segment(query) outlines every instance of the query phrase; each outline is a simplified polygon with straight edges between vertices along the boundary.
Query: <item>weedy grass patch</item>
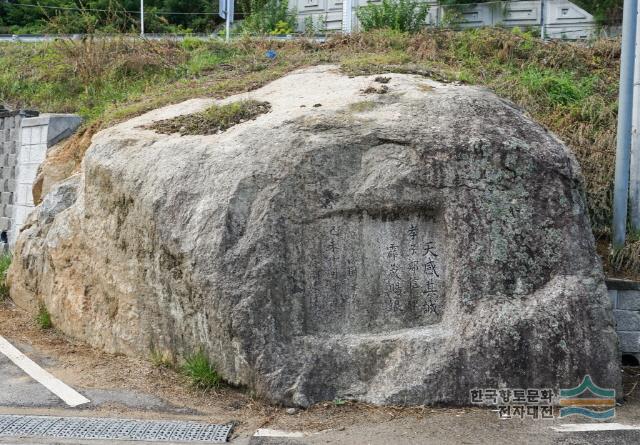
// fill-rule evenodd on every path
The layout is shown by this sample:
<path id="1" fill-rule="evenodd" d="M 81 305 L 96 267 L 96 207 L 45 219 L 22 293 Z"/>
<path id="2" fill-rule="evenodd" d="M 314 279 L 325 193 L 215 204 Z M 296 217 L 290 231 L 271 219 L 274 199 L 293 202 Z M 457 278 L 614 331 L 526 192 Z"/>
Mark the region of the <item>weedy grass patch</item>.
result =
<path id="1" fill-rule="evenodd" d="M 36 316 L 36 322 L 39 328 L 45 330 L 52 329 L 53 325 L 50 313 L 44 303 L 40 304 L 38 312 Z"/>
<path id="2" fill-rule="evenodd" d="M 215 366 L 210 361 L 208 357 L 203 350 L 199 350 L 199 351 L 187 357 L 182 367 L 182 372 L 190 381 L 195 388 L 206 390 L 214 389 L 220 387 L 222 383 L 222 379 L 216 370 Z"/>
<path id="3" fill-rule="evenodd" d="M 540 95 L 550 102 L 553 106 L 565 106 L 578 103 L 593 93 L 593 88 L 596 78 L 588 77 L 578 80 L 574 77 L 573 73 L 566 71 L 557 71 L 546 69 L 530 68 L 520 73 L 520 83 L 528 90 L 531 95 Z"/>
<path id="4" fill-rule="evenodd" d="M 2 301 L 9 297 L 9 288 L 6 281 L 7 279 L 7 272 L 11 263 L 12 258 L 10 253 L 5 253 L 0 256 L 0 301 Z"/>

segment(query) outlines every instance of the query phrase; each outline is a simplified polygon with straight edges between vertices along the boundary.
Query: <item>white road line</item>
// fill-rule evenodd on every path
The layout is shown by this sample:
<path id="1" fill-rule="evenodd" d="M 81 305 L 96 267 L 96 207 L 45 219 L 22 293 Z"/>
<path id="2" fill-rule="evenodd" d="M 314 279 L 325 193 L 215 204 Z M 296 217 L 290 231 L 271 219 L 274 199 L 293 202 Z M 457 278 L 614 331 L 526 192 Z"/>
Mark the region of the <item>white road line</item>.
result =
<path id="1" fill-rule="evenodd" d="M 301 432 L 292 432 L 270 429 L 264 428 L 260 428 L 255 431 L 254 437 L 287 437 L 296 438 L 305 437 L 305 433 Z"/>
<path id="2" fill-rule="evenodd" d="M 557 427 L 552 427 L 553 430 L 560 432 L 578 432 L 601 431 L 628 430 L 640 430 L 640 425 L 627 425 L 616 423 L 584 423 L 582 424 L 564 424 Z"/>
<path id="3" fill-rule="evenodd" d="M 91 401 L 64 383 L 42 368 L 22 353 L 4 338 L 0 335 L 0 351 L 32 378 L 41 384 L 71 407 L 82 405 Z"/>

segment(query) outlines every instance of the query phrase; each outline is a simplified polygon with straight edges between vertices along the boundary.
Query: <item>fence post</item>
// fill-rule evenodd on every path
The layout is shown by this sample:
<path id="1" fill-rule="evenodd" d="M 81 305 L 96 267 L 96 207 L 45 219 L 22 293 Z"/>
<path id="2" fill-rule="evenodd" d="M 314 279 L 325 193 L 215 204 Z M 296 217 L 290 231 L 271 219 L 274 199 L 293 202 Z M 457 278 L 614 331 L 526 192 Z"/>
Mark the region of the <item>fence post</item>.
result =
<path id="1" fill-rule="evenodd" d="M 352 13 L 353 13 L 352 8 L 353 7 L 352 0 L 343 0 L 342 28 L 343 33 L 348 34 L 352 33 L 352 26 L 353 22 Z"/>
<path id="2" fill-rule="evenodd" d="M 143 38 L 145 33 L 144 28 L 144 0 L 140 0 L 140 34 Z"/>
<path id="3" fill-rule="evenodd" d="M 541 25 L 541 33 L 540 38 L 544 41 L 546 37 L 545 28 L 545 2 L 546 1 L 542 0 L 540 1 L 541 9 L 541 17 L 540 21 Z"/>
<path id="4" fill-rule="evenodd" d="M 630 182 L 629 189 L 630 215 L 631 227 L 634 234 L 640 233 L 640 26 L 637 25 L 638 21 L 637 17 L 640 15 L 640 4 L 637 5 L 635 44 L 635 57 L 633 83 L 632 110 L 632 128 L 631 143 L 630 166 Z"/>
<path id="5" fill-rule="evenodd" d="M 624 0 L 622 38 L 620 70 L 618 120 L 614 189 L 612 236 L 612 243 L 614 248 L 620 248 L 624 245 L 626 234 L 630 165 L 629 167 L 631 138 L 634 68 L 635 46 L 637 14 L 637 0 Z"/>

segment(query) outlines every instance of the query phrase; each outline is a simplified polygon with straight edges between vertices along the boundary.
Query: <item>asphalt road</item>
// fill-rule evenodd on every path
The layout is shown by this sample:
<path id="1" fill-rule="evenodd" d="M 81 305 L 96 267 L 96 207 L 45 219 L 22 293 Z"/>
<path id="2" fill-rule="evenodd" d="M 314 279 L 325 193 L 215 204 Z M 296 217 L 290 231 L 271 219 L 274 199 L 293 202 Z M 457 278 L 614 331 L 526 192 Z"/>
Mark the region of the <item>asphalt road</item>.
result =
<path id="1" fill-rule="evenodd" d="M 15 365 L 5 356 L 0 353 L 0 407 L 40 408 L 46 407 L 65 408 L 64 402 L 44 388 Z"/>
<path id="2" fill-rule="evenodd" d="M 133 391 L 90 389 L 76 389 L 91 401 L 90 403 L 71 409 L 59 398 L 29 376 L 0 352 L 0 412 L 7 413 L 9 408 L 16 408 L 22 411 L 29 408 L 41 410 L 46 409 L 77 411 L 90 411 L 98 409 L 104 405 L 116 404 L 134 410 L 138 409 L 177 414 L 187 414 L 191 411 L 170 405 L 158 397 Z M 42 367 L 46 369 L 48 365 L 52 363 L 52 359 L 42 356 L 24 344 L 15 344 L 19 349 Z"/>

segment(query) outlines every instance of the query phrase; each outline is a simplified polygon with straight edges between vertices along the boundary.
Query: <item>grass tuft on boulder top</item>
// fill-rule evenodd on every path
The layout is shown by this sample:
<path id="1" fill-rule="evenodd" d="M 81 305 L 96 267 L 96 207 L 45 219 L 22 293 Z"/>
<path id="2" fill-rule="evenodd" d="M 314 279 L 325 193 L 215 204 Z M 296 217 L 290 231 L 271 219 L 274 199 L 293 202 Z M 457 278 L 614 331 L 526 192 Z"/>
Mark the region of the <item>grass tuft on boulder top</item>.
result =
<path id="1" fill-rule="evenodd" d="M 271 105 L 267 102 L 263 102 L 252 100 L 244 100 L 222 105 L 214 105 L 201 112 L 187 115 L 183 115 L 170 119 L 158 121 L 148 127 L 159 133 L 167 134 L 178 133 L 182 135 L 207 135 L 219 133 L 225 131 L 233 126 L 246 121 L 255 119 L 259 115 L 266 113 L 271 109 Z"/>

